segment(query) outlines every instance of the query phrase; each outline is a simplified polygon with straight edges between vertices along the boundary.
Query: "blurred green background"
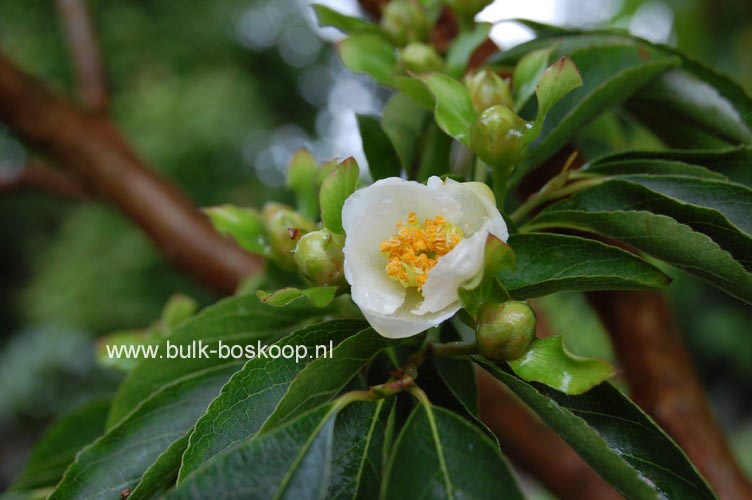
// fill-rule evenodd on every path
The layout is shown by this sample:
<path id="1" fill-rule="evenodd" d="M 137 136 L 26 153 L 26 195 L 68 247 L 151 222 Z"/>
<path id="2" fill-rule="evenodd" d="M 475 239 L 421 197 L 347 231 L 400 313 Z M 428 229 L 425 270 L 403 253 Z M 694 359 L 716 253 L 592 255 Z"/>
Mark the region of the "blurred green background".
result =
<path id="1" fill-rule="evenodd" d="M 336 39 L 336 32 L 316 30 L 307 1 L 229 0 L 167 2 L 152 0 L 89 1 L 100 40 L 111 93 L 111 116 L 144 159 L 186 191 L 199 206 L 228 202 L 254 206 L 289 196 L 279 188 L 290 153 L 305 144 L 320 160 L 353 154 L 362 159 L 353 113 L 377 113 L 386 95 L 369 81 L 341 70 L 326 39 Z M 111 208 L 94 202 L 55 199 L 41 192 L 0 193 L 0 489 L 5 488 L 22 467 L 28 450 L 41 431 L 56 415 L 90 398 L 113 392 L 120 376 L 95 365 L 92 340 L 111 331 L 143 327 L 155 320 L 168 297 L 180 291 L 207 305 L 218 298 L 167 266 L 140 231 Z M 495 15 L 523 4 L 543 20 L 586 26 L 619 27 L 676 46 L 734 76 L 748 91 L 752 90 L 752 4 L 747 0 L 612 0 L 530 1 L 498 0 Z M 752 320 L 749 308 L 673 271 L 676 279 L 668 291 L 718 415 L 752 476 Z M 0 0 L 0 49 L 20 65 L 62 92 L 72 92 L 72 78 L 67 48 L 52 0 Z M 542 306 L 561 313 L 553 327 L 566 334 L 573 351 L 610 357 L 610 347 L 600 326 L 579 295 L 549 297 Z M 0 177 L 13 175 L 34 152 L 25 150 L 0 123 Z M 324 2 L 351 13 L 358 12 L 354 0 Z M 616 148 L 650 144 L 651 139 L 627 137 Z M 583 131 L 582 146 L 592 143 L 594 129 Z"/>

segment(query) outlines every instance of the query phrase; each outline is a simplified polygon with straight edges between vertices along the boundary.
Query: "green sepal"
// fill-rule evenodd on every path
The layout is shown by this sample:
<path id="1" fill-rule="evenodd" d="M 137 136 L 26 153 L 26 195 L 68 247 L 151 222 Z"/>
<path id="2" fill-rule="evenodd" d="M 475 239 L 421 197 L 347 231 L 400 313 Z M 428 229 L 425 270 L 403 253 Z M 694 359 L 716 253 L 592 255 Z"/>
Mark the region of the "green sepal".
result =
<path id="1" fill-rule="evenodd" d="M 342 209 L 345 201 L 356 189 L 358 184 L 360 172 L 359 167 L 354 158 L 349 157 L 333 168 L 323 181 L 321 187 L 319 194 L 319 200 L 321 208 L 321 219 L 325 228 L 335 233 L 344 234 L 342 223 Z"/>
<path id="2" fill-rule="evenodd" d="M 545 70 L 538 81 L 535 92 L 538 100 L 538 109 L 536 117 L 531 126 L 525 134 L 524 139 L 527 144 L 533 141 L 541 132 L 546 115 L 561 99 L 573 90 L 581 86 L 583 82 L 579 70 L 574 62 L 570 57 L 564 56 Z"/>
<path id="3" fill-rule="evenodd" d="M 148 328 L 131 330 L 115 331 L 98 339 L 95 349 L 95 357 L 98 365 L 127 373 L 140 362 L 141 358 L 123 356 L 117 357 L 109 357 L 107 350 L 107 345 L 122 346 L 156 345 L 169 335 L 174 328 L 195 314 L 199 307 L 197 302 L 192 298 L 182 294 L 174 294 L 167 301 L 158 320 L 151 324 Z"/>
<path id="4" fill-rule="evenodd" d="M 324 5 L 318 4 L 311 4 L 316 16 L 320 27 L 333 27 L 347 34 L 368 33 L 382 36 L 386 36 L 381 27 L 375 23 L 355 17 L 343 14 Z"/>
<path id="5" fill-rule="evenodd" d="M 232 237 L 240 247 L 250 252 L 267 257 L 271 256 L 271 249 L 266 231 L 264 218 L 258 211 L 252 208 L 240 207 L 229 204 L 205 208 L 204 212 L 209 218 L 213 226 L 220 234 Z"/>
<path id="6" fill-rule="evenodd" d="M 478 117 L 467 89 L 462 83 L 444 74 L 438 73 L 432 73 L 427 75 L 421 75 L 420 79 L 435 97 L 435 118 L 438 125 L 450 136 L 466 145 L 469 144 L 470 128 Z"/>
<path id="7" fill-rule="evenodd" d="M 459 297 L 463 307 L 471 317 L 475 320 L 479 308 L 484 302 L 493 301 L 501 303 L 510 300 L 510 295 L 495 275 L 503 269 L 514 269 L 515 263 L 514 253 L 510 246 L 495 236 L 489 234 L 486 243 L 484 257 L 484 268 L 482 273 L 458 290 Z"/>
<path id="8" fill-rule="evenodd" d="M 110 357 L 108 353 L 107 346 L 116 346 L 119 348 L 127 346 L 142 346 L 157 345 L 160 341 L 160 336 L 154 329 L 144 329 L 140 330 L 127 330 L 114 332 L 99 338 L 96 343 L 95 352 L 96 361 L 99 366 L 112 369 L 126 373 L 130 372 L 141 360 L 140 358 L 123 356 L 115 357 Z"/>
<path id="9" fill-rule="evenodd" d="M 350 70 L 357 73 L 366 73 L 382 84 L 390 85 L 397 70 L 397 54 L 395 48 L 380 36 L 372 34 L 356 34 L 340 42 L 337 46 L 340 57 L 345 67 Z"/>
<path id="10" fill-rule="evenodd" d="M 317 163 L 314 158 L 308 150 L 301 148 L 293 156 L 289 165 L 286 177 L 286 186 L 294 192 L 296 198 L 298 211 L 308 218 L 314 220 L 318 219 L 319 211 L 317 186 L 315 180 L 318 168 Z"/>
<path id="11" fill-rule="evenodd" d="M 551 49 L 540 49 L 529 53 L 522 57 L 515 67 L 512 78 L 513 84 L 513 92 L 515 103 L 515 111 L 519 112 L 529 99 L 535 93 L 538 82 L 545 71 L 548 65 Z"/>
<path id="12" fill-rule="evenodd" d="M 174 294 L 169 298 L 162 311 L 160 318 L 161 324 L 165 330 L 170 330 L 190 317 L 198 310 L 199 305 L 194 299 L 186 295 L 180 294 Z"/>

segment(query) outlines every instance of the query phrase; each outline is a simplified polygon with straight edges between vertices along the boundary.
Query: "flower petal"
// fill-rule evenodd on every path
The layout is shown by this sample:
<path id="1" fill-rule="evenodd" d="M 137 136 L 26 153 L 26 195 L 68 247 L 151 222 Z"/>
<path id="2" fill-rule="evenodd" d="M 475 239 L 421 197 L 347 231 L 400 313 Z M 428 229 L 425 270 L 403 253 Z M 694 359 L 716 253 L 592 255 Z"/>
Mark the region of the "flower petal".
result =
<path id="1" fill-rule="evenodd" d="M 418 315 L 423 315 L 440 311 L 449 305 L 459 300 L 458 289 L 481 272 L 483 268 L 485 247 L 486 240 L 489 233 L 487 226 L 468 238 L 463 239 L 458 245 L 447 254 L 439 259 L 436 265 L 430 270 L 426 283 L 423 287 L 422 291 L 424 299 L 413 312 Z"/>
<path id="2" fill-rule="evenodd" d="M 452 304 L 440 311 L 419 316 L 412 312 L 421 299 L 417 292 L 411 290 L 403 306 L 393 314 L 386 315 L 376 314 L 367 310 L 361 310 L 372 328 L 382 336 L 395 339 L 409 337 L 420 333 L 452 317 L 462 306 L 457 302 Z"/>
<path id="3" fill-rule="evenodd" d="M 491 190 L 486 184 L 479 182 L 467 182 L 461 183 L 450 179 L 442 180 L 435 176 L 430 178 L 427 185 L 436 192 L 442 190 L 458 202 L 461 207 L 462 215 L 459 220 L 450 220 L 461 227 L 467 236 L 479 230 L 484 224 L 489 223 L 489 232 L 506 243 L 509 236 L 507 226 L 496 205 L 495 198 Z"/>
<path id="4" fill-rule="evenodd" d="M 440 215 L 456 217 L 460 210 L 459 203 L 445 193 L 432 192 L 426 185 L 397 178 L 386 178 L 354 193 L 345 202 L 342 213 L 343 227 L 347 235 L 344 251 L 345 257 L 344 266 L 346 279 L 352 286 L 352 298 L 359 307 L 377 314 L 392 314 L 404 303 L 405 288 L 387 276 L 385 270 L 386 260 L 379 250 L 380 243 L 392 237 L 397 231 L 396 222 L 404 221 L 410 212 L 415 212 L 419 218 L 431 218 Z"/>

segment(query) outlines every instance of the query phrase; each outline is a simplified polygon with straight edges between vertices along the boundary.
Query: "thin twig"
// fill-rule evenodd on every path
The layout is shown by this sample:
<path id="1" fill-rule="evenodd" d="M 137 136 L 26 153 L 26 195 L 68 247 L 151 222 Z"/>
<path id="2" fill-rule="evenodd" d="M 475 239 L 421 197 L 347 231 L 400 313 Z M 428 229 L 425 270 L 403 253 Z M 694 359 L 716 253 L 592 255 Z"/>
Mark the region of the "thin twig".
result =
<path id="1" fill-rule="evenodd" d="M 106 112 L 108 101 L 107 85 L 98 43 L 85 0 L 56 0 L 60 21 L 68 42 L 70 53 L 74 68 L 76 81 L 81 101 L 89 110 L 99 113 Z"/>
<path id="2" fill-rule="evenodd" d="M 170 262 L 209 287 L 223 293 L 231 294 L 244 279 L 259 273 L 263 268 L 263 260 L 244 251 L 228 239 L 222 237 L 215 231 L 208 220 L 183 193 L 141 161 L 107 119 L 81 110 L 37 81 L 0 54 L 0 118 L 18 137 L 48 154 L 61 168 L 83 181 L 93 194 L 112 203 L 145 231 Z"/>
<path id="3" fill-rule="evenodd" d="M 84 189 L 78 182 L 59 170 L 48 167 L 33 161 L 28 161 L 22 168 L 12 174 L 0 174 L 0 193 L 9 193 L 28 190 L 40 190 L 57 197 L 68 199 L 84 199 L 88 197 Z"/>

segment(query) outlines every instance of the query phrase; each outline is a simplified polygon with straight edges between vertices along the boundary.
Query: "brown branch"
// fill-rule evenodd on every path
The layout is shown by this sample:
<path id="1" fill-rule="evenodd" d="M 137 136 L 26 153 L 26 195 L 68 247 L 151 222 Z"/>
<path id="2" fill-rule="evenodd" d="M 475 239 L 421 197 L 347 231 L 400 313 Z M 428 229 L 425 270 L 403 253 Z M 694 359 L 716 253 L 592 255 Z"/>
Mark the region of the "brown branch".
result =
<path id="1" fill-rule="evenodd" d="M 665 296 L 658 292 L 617 292 L 590 293 L 589 298 L 611 335 L 617 355 L 623 367 L 634 400 L 654 418 L 678 443 L 710 483 L 722 499 L 752 499 L 752 488 L 737 465 L 730 451 L 723 432 L 717 422 L 678 331 Z"/>
<path id="2" fill-rule="evenodd" d="M 108 99 L 106 80 L 100 55 L 100 51 L 85 0 L 55 0 L 61 24 L 67 39 L 75 73 L 75 77 L 81 101 L 89 110 L 103 114 L 107 109 Z"/>
<path id="3" fill-rule="evenodd" d="M 381 19 L 382 13 L 384 7 L 390 0 L 359 0 L 359 4 L 362 10 L 373 20 L 378 21 Z"/>
<path id="4" fill-rule="evenodd" d="M 59 170 L 48 167 L 33 161 L 30 161 L 16 172 L 9 175 L 0 175 L 0 193 L 8 193 L 20 190 L 41 190 L 58 197 L 69 199 L 86 199 L 87 195 L 83 188 L 78 182 Z"/>
<path id="5" fill-rule="evenodd" d="M 82 111 L 63 98 L 53 93 L 0 54 L 0 120 L 6 123 L 21 139 L 40 148 L 70 173 L 85 182 L 86 189 L 115 205 L 146 232 L 169 261 L 204 284 L 221 292 L 232 293 L 242 279 L 258 273 L 262 268 L 262 260 L 245 252 L 232 242 L 220 236 L 206 219 L 181 192 L 145 165 L 125 142 L 110 122 L 100 116 Z"/>
<path id="6" fill-rule="evenodd" d="M 559 498 L 578 500 L 605 500 L 622 498 L 619 494 L 607 483 L 560 437 L 540 420 L 513 394 L 504 386 L 484 370 L 477 369 L 476 374 L 479 396 L 481 418 L 498 437 L 503 450 L 516 464 L 536 477 L 552 493 Z"/>

